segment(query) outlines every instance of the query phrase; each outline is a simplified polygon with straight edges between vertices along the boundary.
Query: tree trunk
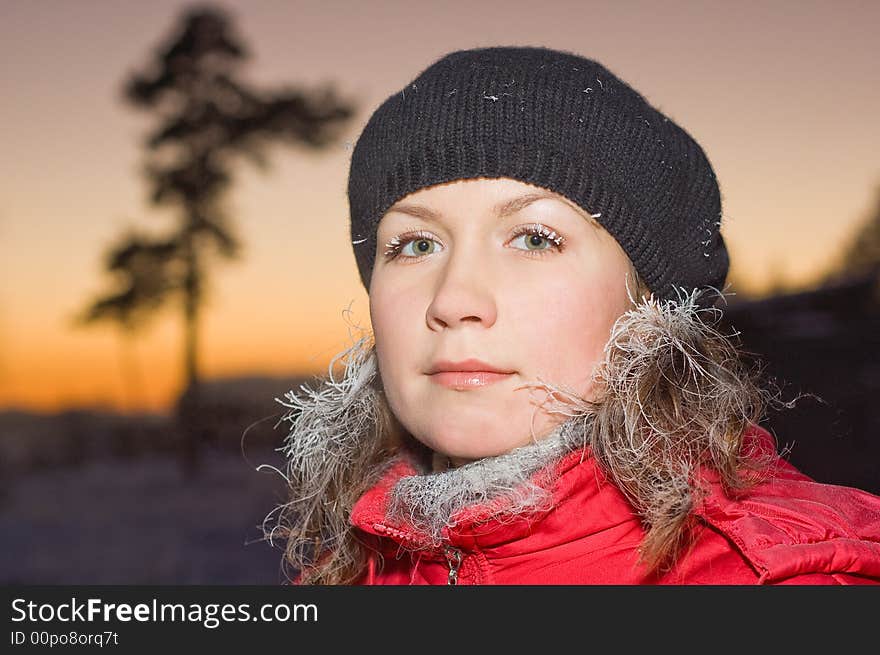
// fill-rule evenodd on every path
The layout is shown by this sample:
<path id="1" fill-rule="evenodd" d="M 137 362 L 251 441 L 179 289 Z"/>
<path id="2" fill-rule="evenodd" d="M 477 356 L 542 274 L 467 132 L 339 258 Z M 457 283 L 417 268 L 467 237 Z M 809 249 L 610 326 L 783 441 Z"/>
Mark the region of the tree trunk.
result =
<path id="1" fill-rule="evenodd" d="M 198 328 L 200 293 L 200 274 L 196 249 L 191 234 L 186 241 L 186 269 L 183 292 L 185 337 L 183 350 L 184 364 L 184 391 L 178 403 L 178 423 L 182 438 L 181 466 L 184 476 L 190 480 L 198 476 L 200 465 L 200 451 L 203 417 L 200 411 L 201 402 L 201 393 L 198 369 Z"/>
<path id="2" fill-rule="evenodd" d="M 119 341 L 120 347 L 120 364 L 123 383 L 123 394 L 122 407 L 124 411 L 134 412 L 138 399 L 144 400 L 145 390 L 143 372 L 135 348 L 135 338 L 128 330 L 120 331 Z"/>

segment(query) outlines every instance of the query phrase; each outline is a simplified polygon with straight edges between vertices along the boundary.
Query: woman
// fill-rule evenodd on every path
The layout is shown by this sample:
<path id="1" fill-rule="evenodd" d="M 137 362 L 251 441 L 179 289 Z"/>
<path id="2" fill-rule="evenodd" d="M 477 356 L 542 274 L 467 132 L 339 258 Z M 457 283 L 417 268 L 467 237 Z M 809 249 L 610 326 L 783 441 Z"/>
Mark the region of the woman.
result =
<path id="1" fill-rule="evenodd" d="M 272 532 L 287 538 L 286 561 L 298 571 L 298 582 L 325 584 L 643 584 L 862 583 L 880 581 L 880 498 L 859 490 L 816 483 L 777 456 L 772 436 L 758 425 L 768 404 L 780 402 L 740 360 L 735 344 L 713 328 L 729 263 L 722 235 L 719 185 L 705 154 L 693 138 L 602 65 L 574 54 L 537 47 L 493 47 L 453 52 L 435 62 L 373 113 L 353 150 L 349 182 L 352 244 L 362 281 L 369 294 L 372 329 L 346 352 L 343 378 L 330 377 L 318 388 L 287 394 L 291 427 L 286 446 L 290 495 Z"/>

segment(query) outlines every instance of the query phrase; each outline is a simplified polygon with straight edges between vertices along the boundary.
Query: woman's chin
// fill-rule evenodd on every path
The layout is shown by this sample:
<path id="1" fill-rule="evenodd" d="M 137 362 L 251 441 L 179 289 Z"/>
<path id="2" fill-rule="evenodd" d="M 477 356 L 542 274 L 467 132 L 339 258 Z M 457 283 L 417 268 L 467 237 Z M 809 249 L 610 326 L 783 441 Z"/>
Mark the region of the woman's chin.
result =
<path id="1" fill-rule="evenodd" d="M 442 435 L 436 435 L 422 442 L 432 450 L 449 458 L 457 465 L 480 459 L 501 455 L 529 442 L 529 440 L 511 440 L 507 434 L 497 439 L 487 438 L 485 431 L 476 431 L 474 432 L 462 432 L 451 434 L 447 432 Z"/>

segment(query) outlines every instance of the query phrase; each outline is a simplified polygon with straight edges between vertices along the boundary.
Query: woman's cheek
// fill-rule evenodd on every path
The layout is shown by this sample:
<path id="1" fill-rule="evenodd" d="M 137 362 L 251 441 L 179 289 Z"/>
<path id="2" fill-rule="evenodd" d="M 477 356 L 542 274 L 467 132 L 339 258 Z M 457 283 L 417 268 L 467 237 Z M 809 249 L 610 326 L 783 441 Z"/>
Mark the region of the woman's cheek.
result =
<path id="1" fill-rule="evenodd" d="M 401 357 L 421 352 L 416 342 L 419 325 L 424 325 L 424 320 L 418 317 L 419 307 L 417 302 L 401 293 L 396 293 L 392 290 L 384 288 L 382 293 L 374 293 L 375 298 L 371 298 L 371 321 L 376 343 L 380 348 L 387 344 L 390 350 L 384 353 L 388 365 L 395 368 L 404 363 L 399 361 Z"/>

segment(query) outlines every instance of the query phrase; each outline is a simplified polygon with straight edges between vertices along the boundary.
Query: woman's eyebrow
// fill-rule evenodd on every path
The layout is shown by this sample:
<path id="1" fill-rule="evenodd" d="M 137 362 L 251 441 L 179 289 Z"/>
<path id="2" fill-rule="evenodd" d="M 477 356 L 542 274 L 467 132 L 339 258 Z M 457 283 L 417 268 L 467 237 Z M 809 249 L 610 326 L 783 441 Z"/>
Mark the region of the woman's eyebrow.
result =
<path id="1" fill-rule="evenodd" d="M 527 194 L 499 203 L 495 208 L 495 212 L 498 217 L 503 218 L 509 215 L 517 212 L 536 201 L 544 199 L 550 199 L 559 200 L 556 196 L 546 193 L 542 193 L 536 192 Z M 429 208 L 418 205 L 407 203 L 396 203 L 386 212 L 398 212 L 406 214 L 429 221 L 438 221 L 440 218 L 440 214 Z"/>

